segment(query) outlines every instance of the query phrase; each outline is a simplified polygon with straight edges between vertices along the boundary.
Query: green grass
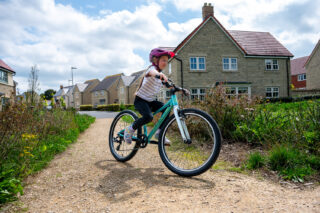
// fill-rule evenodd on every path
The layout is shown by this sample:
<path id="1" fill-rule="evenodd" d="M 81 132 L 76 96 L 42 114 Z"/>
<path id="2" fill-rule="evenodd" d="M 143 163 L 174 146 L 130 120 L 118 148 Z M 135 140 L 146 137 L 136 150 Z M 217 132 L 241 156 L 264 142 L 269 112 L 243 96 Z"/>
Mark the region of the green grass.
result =
<path id="1" fill-rule="evenodd" d="M 16 194 L 18 193 L 23 194 L 23 188 L 22 183 L 23 179 L 29 175 L 37 172 L 46 167 L 48 164 L 54 157 L 57 154 L 64 151 L 71 143 L 75 142 L 81 132 L 88 128 L 96 119 L 92 117 L 87 115 L 80 115 L 76 114 L 74 118 L 74 123 L 75 125 L 54 135 L 47 135 L 39 140 L 34 148 L 35 149 L 30 150 L 28 155 L 20 155 L 23 153 L 17 153 L 14 148 L 0 167 L 0 204 L 16 200 Z"/>
<path id="2" fill-rule="evenodd" d="M 255 152 L 250 154 L 248 160 L 247 158 L 246 167 L 247 168 L 250 170 L 256 169 L 260 168 L 265 165 L 265 160 L 264 156 L 262 156 L 259 152 Z"/>
<path id="3" fill-rule="evenodd" d="M 291 147 L 281 146 L 276 146 L 269 152 L 269 165 L 271 170 L 278 171 L 282 175 L 284 179 L 286 179 L 303 182 L 304 178 L 308 176 L 312 175 L 316 173 L 315 169 L 312 168 L 313 165 L 311 165 L 309 159 L 312 157 L 304 154 L 298 150 Z M 314 158 L 310 160 L 313 162 L 316 158 Z"/>

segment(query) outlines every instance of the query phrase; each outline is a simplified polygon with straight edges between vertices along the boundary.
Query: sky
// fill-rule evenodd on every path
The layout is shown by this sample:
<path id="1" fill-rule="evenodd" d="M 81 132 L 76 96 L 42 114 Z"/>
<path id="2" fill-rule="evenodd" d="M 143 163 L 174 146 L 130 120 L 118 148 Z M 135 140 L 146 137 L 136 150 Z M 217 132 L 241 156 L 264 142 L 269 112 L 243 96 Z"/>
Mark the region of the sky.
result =
<path id="1" fill-rule="evenodd" d="M 17 72 L 13 79 L 18 82 L 20 94 L 28 89 L 28 76 L 32 66 L 37 65 L 39 72 L 40 90 L 53 89 L 58 90 L 60 85 L 66 86 L 70 84 L 71 76 L 71 67 L 77 68 L 74 72 L 74 83 L 82 83 L 87 80 L 97 78 L 102 80 L 105 76 L 120 73 L 127 75 L 145 68 L 149 65 L 148 54 L 152 48 L 163 46 L 176 47 L 202 20 L 202 7 L 204 2 L 213 3 L 215 16 L 227 30 L 238 30 L 270 32 L 274 36 L 296 57 L 309 56 L 320 37 L 320 0 L 216 0 L 212 1 L 204 0 L 80 0 L 0 0 L 0 58 Z"/>

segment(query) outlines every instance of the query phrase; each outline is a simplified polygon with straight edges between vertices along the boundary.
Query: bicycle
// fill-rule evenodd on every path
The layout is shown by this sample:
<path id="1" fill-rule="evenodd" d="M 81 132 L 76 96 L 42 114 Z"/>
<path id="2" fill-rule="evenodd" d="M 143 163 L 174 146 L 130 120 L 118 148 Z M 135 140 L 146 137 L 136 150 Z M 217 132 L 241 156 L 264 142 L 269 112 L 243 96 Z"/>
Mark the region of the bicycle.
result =
<path id="1" fill-rule="evenodd" d="M 140 148 L 146 148 L 148 144 L 158 144 L 158 151 L 163 162 L 167 168 L 178 175 L 187 177 L 199 175 L 207 171 L 216 161 L 220 153 L 222 136 L 218 126 L 214 119 L 207 113 L 201 110 L 189 108 L 180 110 L 177 97 L 175 93 L 181 90 L 185 95 L 187 90 L 177 86 L 169 79 L 164 84 L 167 88 L 171 88 L 170 93 L 171 99 L 161 108 L 152 114 L 155 115 L 165 109 L 165 111 L 149 133 L 146 125 L 143 126 L 143 134 L 141 126 L 133 135 L 131 144 L 127 144 L 124 140 L 123 136 L 125 127 L 129 126 L 134 120 L 138 119 L 137 114 L 130 110 L 121 111 L 114 119 L 111 125 L 109 135 L 109 145 L 111 153 L 117 161 L 124 162 L 128 161 L 134 157 Z M 159 137 L 158 141 L 151 140 L 153 135 L 162 123 L 166 122 L 160 131 Z M 164 141 L 167 136 L 171 141 L 170 146 L 166 146 Z M 169 114 L 173 109 L 173 115 Z"/>

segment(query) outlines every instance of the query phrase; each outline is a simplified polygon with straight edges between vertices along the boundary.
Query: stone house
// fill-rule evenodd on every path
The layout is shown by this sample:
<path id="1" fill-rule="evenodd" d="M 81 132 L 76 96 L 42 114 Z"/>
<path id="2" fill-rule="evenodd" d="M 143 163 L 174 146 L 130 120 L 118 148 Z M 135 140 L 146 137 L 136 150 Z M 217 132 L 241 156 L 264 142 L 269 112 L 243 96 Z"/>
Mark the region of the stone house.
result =
<path id="1" fill-rule="evenodd" d="M 15 91 L 16 84 L 13 79 L 13 76 L 16 74 L 14 70 L 10 67 L 2 60 L 0 58 L 0 111 L 2 110 L 3 106 L 4 106 L 14 101 L 16 92 Z"/>
<path id="2" fill-rule="evenodd" d="M 72 107 L 72 101 L 73 101 L 72 97 L 72 93 L 71 91 L 73 90 L 73 86 L 68 86 L 64 87 L 63 85 L 60 85 L 60 89 L 58 90 L 54 96 L 54 101 L 55 99 L 56 104 L 60 104 L 61 97 L 62 98 L 63 98 L 66 105 L 66 108 Z"/>
<path id="3" fill-rule="evenodd" d="M 290 58 L 294 56 L 278 41 L 268 32 L 256 32 L 246 31 L 226 30 L 214 15 L 213 5 L 205 3 L 202 10 L 203 19 L 202 23 L 191 32 L 177 47 L 169 48 L 175 52 L 176 57 L 170 60 L 169 64 L 164 73 L 177 84 L 190 90 L 192 99 L 203 99 L 205 95 L 210 88 L 220 84 L 226 87 L 226 92 L 231 96 L 238 96 L 243 95 L 268 97 L 266 98 L 287 97 L 291 95 L 290 90 L 291 83 L 290 68 Z M 164 99 L 168 98 L 164 89 L 159 99 Z"/>
<path id="4" fill-rule="evenodd" d="M 78 83 L 74 86 L 73 91 L 72 89 L 74 103 L 72 105 L 74 108 L 79 109 L 81 104 L 82 105 L 83 105 L 84 93 L 85 89 L 87 88 L 88 84 L 84 83 Z"/>
<path id="5" fill-rule="evenodd" d="M 94 104 L 92 102 L 92 96 L 91 98 L 92 93 L 90 92 L 101 82 L 97 79 L 91 79 L 93 80 L 88 80 L 83 83 L 87 84 L 87 86 L 84 91 L 83 94 L 82 104 L 85 105 L 90 105 Z"/>
<path id="6" fill-rule="evenodd" d="M 142 70 L 131 74 L 130 76 L 121 76 L 121 78 L 118 87 L 118 91 L 119 103 L 122 104 L 132 104 L 134 103 L 135 93 L 142 77 L 145 71 L 146 70 Z"/>
<path id="7" fill-rule="evenodd" d="M 118 93 L 117 88 L 118 90 L 118 85 L 123 74 L 121 73 L 122 74 L 117 74 L 105 77 L 95 88 L 91 90 L 92 103 L 95 108 L 98 105 L 105 105 L 110 104 L 119 103 Z"/>
<path id="8" fill-rule="evenodd" d="M 320 88 L 320 40 L 319 40 L 311 54 L 305 64 L 305 67 L 307 71 L 307 85 L 306 85 L 308 90 L 315 90 L 315 89 L 319 90 Z"/>
<path id="9" fill-rule="evenodd" d="M 291 81 L 294 87 L 294 89 L 306 89 L 306 70 L 304 66 L 309 57 L 310 56 L 304 56 L 306 57 L 302 57 L 291 60 Z"/>

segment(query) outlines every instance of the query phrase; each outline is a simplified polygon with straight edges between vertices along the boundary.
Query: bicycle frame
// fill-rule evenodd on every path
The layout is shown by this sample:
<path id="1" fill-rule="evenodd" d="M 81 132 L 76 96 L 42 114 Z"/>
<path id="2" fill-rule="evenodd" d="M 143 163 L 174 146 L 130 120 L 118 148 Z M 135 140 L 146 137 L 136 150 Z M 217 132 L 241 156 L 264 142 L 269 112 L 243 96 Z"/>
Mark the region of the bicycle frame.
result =
<path id="1" fill-rule="evenodd" d="M 177 98 L 175 94 L 171 94 L 171 97 L 169 101 L 163 106 L 155 112 L 152 114 L 155 115 L 159 113 L 163 110 L 165 109 L 164 113 L 162 115 L 158 121 L 152 129 L 148 135 L 147 127 L 145 124 L 143 127 L 143 131 L 145 136 L 146 134 L 148 141 L 149 144 L 151 140 L 151 139 L 157 130 L 164 121 L 166 117 L 170 114 L 171 110 L 173 109 L 181 135 L 184 141 L 190 141 L 190 138 L 189 133 L 185 124 L 185 122 L 180 120 L 180 117 L 178 112 L 179 108 L 178 102 Z M 133 140 L 138 140 L 138 138 L 134 137 L 133 136 Z M 121 130 L 121 131 L 120 135 L 124 130 Z"/>

